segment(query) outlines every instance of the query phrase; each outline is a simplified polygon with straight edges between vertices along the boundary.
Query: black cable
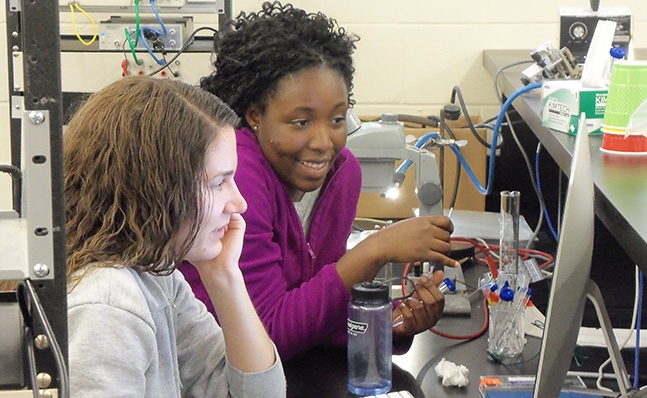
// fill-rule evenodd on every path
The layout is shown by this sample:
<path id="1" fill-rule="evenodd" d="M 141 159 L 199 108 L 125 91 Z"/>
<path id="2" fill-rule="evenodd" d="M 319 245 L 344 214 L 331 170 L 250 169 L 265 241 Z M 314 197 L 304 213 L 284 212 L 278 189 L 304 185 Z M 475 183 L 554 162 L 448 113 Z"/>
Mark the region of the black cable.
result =
<path id="1" fill-rule="evenodd" d="M 452 192 L 452 196 L 451 196 L 449 208 L 451 209 L 454 208 L 456 203 L 459 185 L 460 183 L 460 176 L 462 168 L 462 166 L 460 162 L 457 157 L 456 163 L 457 161 L 455 176 L 455 183 Z M 460 147 L 459 150 L 460 152 Z"/>
<path id="2" fill-rule="evenodd" d="M 170 66 L 170 64 L 166 59 L 166 52 L 163 52 L 162 56 L 164 61 L 167 66 L 167 68 L 172 75 L 176 78 L 179 77 L 179 73 L 172 70 Z"/>
<path id="3" fill-rule="evenodd" d="M 27 364 L 25 368 L 29 371 L 28 378 L 33 394 L 34 398 L 40 398 L 40 390 L 38 385 L 37 376 L 36 361 L 34 351 L 34 324 L 32 314 L 27 310 L 29 300 L 16 290 L 17 298 L 22 315 L 23 321 L 23 328 L 24 338 L 23 340 Z"/>
<path id="4" fill-rule="evenodd" d="M 481 123 L 473 125 L 476 128 L 483 128 L 491 130 L 494 130 L 494 126 L 491 124 Z"/>
<path id="5" fill-rule="evenodd" d="M 202 28 L 195 29 L 190 35 L 187 39 L 185 43 L 181 48 L 175 55 L 154 71 L 148 74 L 148 76 L 153 76 L 165 69 L 179 57 L 182 53 L 188 49 L 193 42 L 197 33 L 204 30 L 208 30 L 213 32 L 216 34 L 219 32 L 215 29 L 210 27 L 200 27 Z"/>
<path id="6" fill-rule="evenodd" d="M 490 124 L 496 120 L 498 116 L 499 115 L 495 116 L 489 118 L 483 121 L 485 122 L 482 123 L 486 124 Z"/>
<path id="7" fill-rule="evenodd" d="M 2 172 L 10 174 L 13 180 L 13 197 L 14 209 L 20 214 L 21 191 L 22 181 L 22 174 L 21 170 L 17 167 L 12 165 L 8 165 L 0 164 L 0 172 Z"/>
<path id="8" fill-rule="evenodd" d="M 534 60 L 522 60 L 524 61 L 519 61 L 505 66 L 497 70 L 493 79 L 494 81 L 494 87 L 496 96 L 500 103 L 501 105 L 505 102 L 501 93 L 498 86 L 498 80 L 500 75 L 506 70 L 515 66 L 523 65 L 525 64 L 534 63 Z"/>
<path id="9" fill-rule="evenodd" d="M 490 124 L 498 118 L 498 115 L 486 119 L 483 123 L 484 124 L 488 125 Z M 507 113 L 511 115 L 518 115 L 518 113 L 516 109 L 512 108 L 508 108 L 508 109 Z M 518 121 L 513 121 L 513 124 L 520 124 L 525 123 L 521 120 L 516 120 Z M 507 122 L 502 121 L 501 123 L 501 127 L 509 125 L 507 123 Z"/>
<path id="10" fill-rule="evenodd" d="M 454 86 L 451 96 L 451 103 L 455 103 L 455 98 L 457 95 L 466 121 L 470 130 L 479 143 L 488 148 L 492 145 L 482 138 L 478 133 L 472 122 L 467 109 L 460 87 Z"/>
<path id="11" fill-rule="evenodd" d="M 12 165 L 8 165 L 0 164 L 0 172 L 4 172 L 10 174 L 12 178 L 16 179 L 17 180 L 21 179 L 22 175 L 22 174 L 21 170 L 17 167 Z"/>
<path id="12" fill-rule="evenodd" d="M 475 126 L 472 121 L 459 86 L 455 86 L 452 91 L 451 98 L 451 102 L 455 103 L 455 97 L 458 96 L 462 111 L 467 122 L 467 126 L 478 142 L 487 148 L 491 148 L 491 144 L 482 138 L 478 133 Z M 457 157 L 457 161 L 455 181 L 449 207 L 450 208 L 454 208 L 457 198 L 458 190 L 460 182 L 460 175 L 462 166 Z M 444 128 L 454 140 L 456 139 L 450 127 L 446 123 L 442 123 Z M 501 141 L 496 144 L 495 148 L 499 149 L 503 146 L 503 141 Z M 442 122 L 438 118 L 439 123 Z"/>
<path id="13" fill-rule="evenodd" d="M 23 317 L 28 325 L 33 329 L 33 320 L 32 311 L 36 314 L 38 320 L 42 327 L 49 344 L 59 376 L 60 382 L 60 392 L 59 397 L 64 398 L 69 398 L 69 378 L 64 358 L 62 352 L 38 297 L 34 290 L 31 280 L 27 278 L 20 283 L 16 291 L 18 300 Z M 26 342 L 30 345 L 33 340 Z M 38 390 L 38 387 L 33 390 Z"/>
<path id="14" fill-rule="evenodd" d="M 24 343 L 28 365 L 29 371 L 29 377 L 30 387 L 32 390 L 34 398 L 41 398 L 40 391 L 38 384 L 36 364 L 33 341 L 34 341 L 33 325 L 29 326 L 26 324 L 24 328 Z"/>

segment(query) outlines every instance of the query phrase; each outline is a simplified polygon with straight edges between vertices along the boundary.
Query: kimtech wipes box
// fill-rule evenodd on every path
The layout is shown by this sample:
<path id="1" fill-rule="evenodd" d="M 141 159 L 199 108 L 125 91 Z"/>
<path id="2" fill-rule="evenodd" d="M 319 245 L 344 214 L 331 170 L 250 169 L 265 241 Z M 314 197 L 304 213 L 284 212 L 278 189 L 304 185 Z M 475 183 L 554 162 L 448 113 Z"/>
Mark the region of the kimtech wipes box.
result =
<path id="1" fill-rule="evenodd" d="M 542 96 L 543 100 L 542 115 L 542 125 L 555 130 L 571 134 L 577 134 L 580 113 L 585 112 L 587 119 L 587 129 L 590 134 L 601 134 L 601 128 L 605 110 L 608 88 L 583 88 L 579 80 L 547 80 L 542 83 Z"/>

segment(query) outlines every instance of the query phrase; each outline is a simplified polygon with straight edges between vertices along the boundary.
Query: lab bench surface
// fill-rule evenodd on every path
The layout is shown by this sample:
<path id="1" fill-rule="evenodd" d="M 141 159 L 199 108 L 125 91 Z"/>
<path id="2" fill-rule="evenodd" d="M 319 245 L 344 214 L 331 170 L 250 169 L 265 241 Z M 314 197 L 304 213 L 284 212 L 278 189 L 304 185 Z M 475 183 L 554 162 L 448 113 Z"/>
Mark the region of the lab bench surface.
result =
<path id="1" fill-rule="evenodd" d="M 412 346 L 405 355 L 393 355 L 393 385 L 391 391 L 407 391 L 416 398 L 433 397 L 479 397 L 479 375 L 527 375 L 536 373 L 541 339 L 528 337 L 524 350 L 520 357 L 508 361 L 516 364 L 506 366 L 491 360 L 486 353 L 487 343 L 487 331 L 478 337 L 469 341 L 446 338 L 430 331 L 425 331 L 415 336 Z M 316 348 L 300 356 L 284 362 L 288 388 L 288 397 L 337 398 L 354 397 L 347 389 L 347 368 L 346 351 L 342 349 Z M 483 299 L 479 296 L 471 305 L 471 316 L 444 316 L 434 328 L 443 333 L 455 336 L 477 333 L 484 324 L 485 316 Z M 442 379 L 438 377 L 434 368 L 442 358 L 457 364 L 466 366 L 469 371 L 469 385 L 462 387 L 447 387 L 442 385 Z M 487 267 L 480 265 L 463 266 L 466 280 L 469 284 L 475 283 L 480 275 L 487 271 Z"/>
<path id="2" fill-rule="evenodd" d="M 488 335 L 487 331 L 472 340 L 453 339 L 428 331 L 423 332 L 415 336 L 412 346 L 405 354 L 393 356 L 393 383 L 391 391 L 407 391 L 416 398 L 479 397 L 479 376 L 498 375 L 524 376 L 537 374 L 541 339 L 536 337 L 526 336 L 526 343 L 520 357 L 506 359 L 503 363 L 495 362 L 486 354 Z M 283 363 L 287 380 L 287 397 L 292 398 L 350 398 L 355 397 L 347 390 L 347 362 L 345 349 L 316 348 Z M 455 337 L 477 334 L 482 329 L 486 315 L 482 295 L 478 294 L 471 300 L 471 316 L 443 316 L 434 328 L 441 333 Z M 465 366 L 468 370 L 468 384 L 462 387 L 444 386 L 441 379 L 435 371 L 435 367 L 443 358 L 456 364 Z M 573 359 L 571 365 L 572 371 L 593 373 L 608 356 L 606 349 L 590 348 L 585 351 L 578 351 L 578 359 Z M 469 260 L 462 266 L 466 283 L 472 286 L 476 285 L 479 277 L 488 270 L 486 266 Z M 632 373 L 632 350 L 628 349 L 622 351 L 628 371 Z M 614 380 L 605 380 L 604 385 L 617 390 Z M 589 388 L 595 388 L 595 380 L 586 378 L 585 382 Z"/>

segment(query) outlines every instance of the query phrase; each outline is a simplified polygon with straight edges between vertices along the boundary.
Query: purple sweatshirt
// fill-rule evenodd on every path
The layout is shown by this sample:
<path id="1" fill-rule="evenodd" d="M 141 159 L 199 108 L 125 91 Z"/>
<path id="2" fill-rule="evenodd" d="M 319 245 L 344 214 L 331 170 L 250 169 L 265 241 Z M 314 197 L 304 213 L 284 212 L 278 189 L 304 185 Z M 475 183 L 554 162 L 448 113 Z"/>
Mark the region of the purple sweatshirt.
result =
<path id="1" fill-rule="evenodd" d="M 286 360 L 318 345 L 345 346 L 347 337 L 346 323 L 350 294 L 337 273 L 334 263 L 344 254 L 355 216 L 361 188 L 361 171 L 359 163 L 349 150 L 344 148 L 337 157 L 322 187 L 319 199 L 313 210 L 309 232 L 306 236 L 286 185 L 281 181 L 267 161 L 253 132 L 246 128 L 237 131 L 238 168 L 235 179 L 241 193 L 248 203 L 248 209 L 243 215 L 247 223 L 240 265 L 252 302 L 282 358 Z M 205 303 L 209 311 L 213 313 L 213 306 L 195 268 L 190 264 L 184 263 L 179 268 L 193 288 L 196 297 Z"/>

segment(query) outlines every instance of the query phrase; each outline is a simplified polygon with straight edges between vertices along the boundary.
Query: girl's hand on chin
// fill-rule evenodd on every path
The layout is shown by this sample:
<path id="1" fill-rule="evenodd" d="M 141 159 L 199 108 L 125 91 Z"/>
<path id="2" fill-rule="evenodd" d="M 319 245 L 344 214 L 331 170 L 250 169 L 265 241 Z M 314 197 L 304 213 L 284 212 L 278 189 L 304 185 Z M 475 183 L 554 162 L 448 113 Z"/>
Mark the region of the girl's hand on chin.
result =
<path id="1" fill-rule="evenodd" d="M 241 214 L 237 213 L 232 214 L 228 225 L 225 226 L 225 233 L 221 241 L 223 248 L 220 254 L 216 259 L 217 260 L 221 259 L 226 262 L 232 262 L 237 264 L 241 254 L 242 250 L 243 241 L 246 224 Z"/>
<path id="2" fill-rule="evenodd" d="M 238 270 L 238 262 L 241 254 L 244 235 L 246 224 L 241 214 L 236 213 L 232 214 L 228 225 L 225 226 L 225 231 L 224 235 L 220 241 L 222 248 L 220 252 L 214 259 L 207 261 L 193 262 L 194 266 L 202 273 L 206 271 L 214 271 L 220 269 L 228 269 L 232 266 Z"/>

